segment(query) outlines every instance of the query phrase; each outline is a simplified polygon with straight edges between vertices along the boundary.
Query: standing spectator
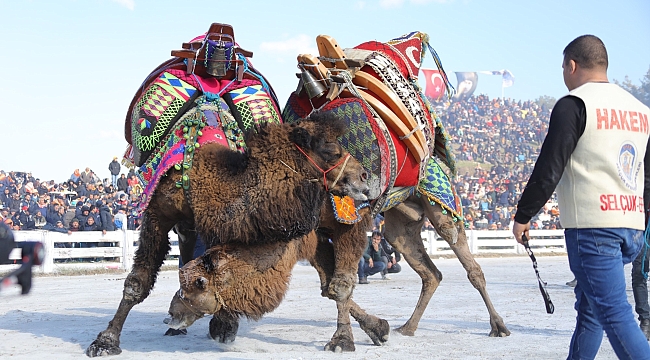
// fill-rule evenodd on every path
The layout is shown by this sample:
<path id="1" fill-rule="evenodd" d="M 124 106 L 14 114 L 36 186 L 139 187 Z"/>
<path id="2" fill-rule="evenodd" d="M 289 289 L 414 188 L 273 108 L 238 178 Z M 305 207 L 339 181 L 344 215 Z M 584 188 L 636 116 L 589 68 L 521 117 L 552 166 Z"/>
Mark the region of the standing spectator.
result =
<path id="1" fill-rule="evenodd" d="M 569 94 L 558 101 L 552 111 L 548 133 L 531 176 L 518 204 L 513 233 L 518 242 L 523 244 L 522 235 L 528 235 L 530 220 L 543 206 L 557 186 L 560 213 L 565 230 L 565 239 L 570 268 L 578 281 L 574 291 L 576 298 L 577 322 L 570 345 L 568 359 L 593 359 L 599 350 L 604 330 L 611 345 L 619 359 L 650 359 L 650 347 L 640 327 L 635 324 L 633 312 L 627 299 L 624 266 L 636 258 L 644 242 L 644 211 L 626 211 L 599 200 L 613 193 L 616 198 L 633 197 L 645 200 L 642 209 L 647 209 L 650 202 L 650 156 L 647 152 L 650 137 L 647 131 L 622 126 L 614 116 L 619 112 L 634 113 L 640 119 L 650 118 L 650 109 L 617 85 L 609 83 L 607 75 L 608 55 L 604 45 L 600 39 L 592 35 L 583 35 L 574 40 L 564 49 L 563 75 Z M 621 155 L 630 152 L 636 154 L 630 158 Z M 636 171 L 643 165 L 644 171 Z M 612 117 L 605 117 L 611 111 Z"/>

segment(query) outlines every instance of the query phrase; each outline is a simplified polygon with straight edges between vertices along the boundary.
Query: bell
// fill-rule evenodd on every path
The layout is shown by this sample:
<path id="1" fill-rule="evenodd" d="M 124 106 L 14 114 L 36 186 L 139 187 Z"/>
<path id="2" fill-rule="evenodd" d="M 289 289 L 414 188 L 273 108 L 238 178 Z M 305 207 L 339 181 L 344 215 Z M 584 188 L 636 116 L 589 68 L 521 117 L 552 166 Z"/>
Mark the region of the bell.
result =
<path id="1" fill-rule="evenodd" d="M 217 77 L 223 77 L 226 75 L 227 67 L 228 62 L 226 60 L 225 51 L 225 47 L 216 46 L 210 58 L 205 60 L 207 61 L 206 72 L 210 75 Z"/>
<path id="2" fill-rule="evenodd" d="M 301 73 L 301 81 L 306 92 L 309 98 L 312 99 L 316 97 L 319 97 L 326 93 L 327 89 L 323 83 L 315 78 L 308 70 L 302 68 Z"/>

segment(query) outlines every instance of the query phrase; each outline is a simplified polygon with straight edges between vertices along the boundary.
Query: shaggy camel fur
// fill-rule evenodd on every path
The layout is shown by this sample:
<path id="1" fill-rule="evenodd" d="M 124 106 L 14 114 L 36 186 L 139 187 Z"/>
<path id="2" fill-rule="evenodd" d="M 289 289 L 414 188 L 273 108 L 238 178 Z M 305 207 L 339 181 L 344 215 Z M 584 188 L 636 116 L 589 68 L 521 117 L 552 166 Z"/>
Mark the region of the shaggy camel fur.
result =
<path id="1" fill-rule="evenodd" d="M 337 138 L 345 129 L 337 119 L 322 116 L 316 121 L 303 121 L 297 124 L 269 125 L 247 139 L 248 151 L 242 155 L 215 144 L 204 145 L 195 154 L 194 165 L 189 172 L 190 188 L 186 192 L 175 186 L 181 175 L 179 171 L 172 170 L 161 180 L 144 213 L 140 234 L 140 245 L 135 254 L 133 269 L 125 281 L 122 299 L 114 317 L 108 326 L 86 350 L 88 356 L 120 354 L 119 337 L 125 320 L 131 308 L 145 299 L 152 289 L 163 261 L 170 248 L 168 233 L 179 222 L 187 228 L 194 228 L 209 247 L 220 243 L 237 242 L 249 244 L 286 241 L 308 234 L 317 226 L 321 208 L 326 199 L 327 190 L 341 196 L 347 195 L 359 200 L 366 200 L 369 189 L 366 183 L 367 174 L 359 162 L 355 160 L 339 145 Z"/>
<path id="2" fill-rule="evenodd" d="M 186 264 L 179 272 L 180 288 L 170 304 L 169 313 L 171 317 L 165 320 L 170 327 L 176 329 L 186 329 L 205 314 L 215 314 L 210 323 L 210 332 L 212 337 L 221 342 L 234 341 L 237 333 L 239 319 L 242 315 L 255 321 L 279 306 L 287 290 L 293 268 L 298 260 L 305 259 L 314 264 L 321 275 L 331 272 L 334 260 L 331 243 L 319 241 L 314 231 L 304 237 L 287 242 L 273 244 L 253 245 L 230 244 L 213 246 L 202 256 Z M 389 326 L 386 321 L 365 313 L 350 299 L 351 314 L 359 321 L 362 328 L 371 338 L 376 345 L 388 340 Z M 331 265 L 327 268 L 318 265 L 327 262 Z"/>
<path id="3" fill-rule="evenodd" d="M 426 307 L 442 279 L 442 274 L 437 268 L 427 253 L 420 235 L 422 226 L 426 218 L 431 221 L 439 235 L 446 240 L 467 272 L 469 281 L 478 291 L 484 302 L 489 314 L 490 330 L 489 337 L 503 337 L 511 334 L 494 307 L 487 292 L 485 278 L 481 268 L 471 254 L 462 222 L 454 222 L 451 214 L 444 212 L 440 205 L 433 205 L 424 197 L 413 195 L 397 206 L 384 212 L 385 224 L 385 238 L 398 251 L 422 279 L 422 287 L 418 302 L 410 318 L 401 326 L 395 330 L 406 336 L 413 336 Z M 363 328 L 364 322 L 355 316 L 355 311 L 362 311 L 350 298 L 357 279 L 357 264 L 367 244 L 366 232 L 369 228 L 372 219 L 367 208 L 359 211 L 364 220 L 354 225 L 343 224 L 336 221 L 330 205 L 326 204 L 322 209 L 320 222 L 317 232 L 321 244 L 332 239 L 331 256 L 317 255 L 312 263 L 319 273 L 321 281 L 321 295 L 336 301 L 338 313 L 337 318 L 337 330 L 326 345 L 324 350 L 339 351 L 354 351 L 355 347 L 349 315 L 353 315 Z M 226 314 L 220 313 L 210 321 L 210 335 L 221 342 L 233 340 L 236 329 L 233 324 L 237 324 L 237 317 L 228 318 Z M 366 331 L 371 337 L 376 345 L 381 345 L 388 333 L 370 332 Z M 184 245 L 193 250 L 193 242 L 189 241 Z M 191 237 L 191 232 L 186 232 L 187 238 Z"/>

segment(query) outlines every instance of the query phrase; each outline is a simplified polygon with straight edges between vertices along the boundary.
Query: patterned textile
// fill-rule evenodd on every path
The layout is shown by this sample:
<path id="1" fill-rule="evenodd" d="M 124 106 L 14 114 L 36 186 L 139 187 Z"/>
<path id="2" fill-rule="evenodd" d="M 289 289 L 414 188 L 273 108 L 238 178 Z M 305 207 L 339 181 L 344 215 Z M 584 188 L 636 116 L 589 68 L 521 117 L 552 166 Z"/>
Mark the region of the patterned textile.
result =
<path id="1" fill-rule="evenodd" d="M 409 196 L 413 194 L 415 190 L 415 187 L 411 186 L 409 187 L 405 187 L 395 188 L 389 193 L 386 201 L 383 205 L 381 211 L 385 211 L 390 209 L 406 200 Z"/>
<path id="2" fill-rule="evenodd" d="M 420 182 L 417 188 L 418 193 L 427 197 L 431 205 L 440 204 L 443 209 L 443 213 L 451 212 L 455 222 L 463 219 L 462 210 L 462 206 L 460 200 L 455 191 L 448 176 L 434 158 L 430 158 L 427 164 L 425 177 Z"/>
<path id="3" fill-rule="evenodd" d="M 348 196 L 341 197 L 334 195 L 330 193 L 330 198 L 333 208 L 334 215 L 337 221 L 341 223 L 348 224 L 355 224 L 363 219 L 357 211 L 363 208 L 369 206 L 369 202 L 365 202 L 356 207 L 355 200 Z"/>
<path id="4" fill-rule="evenodd" d="M 269 95 L 260 84 L 255 84 L 250 86 L 238 88 L 228 92 L 225 96 L 225 100 L 231 107 L 234 116 L 240 124 L 241 129 L 246 133 L 250 131 L 255 127 L 265 123 L 281 123 L 280 117 L 272 103 L 271 97 Z"/>
<path id="5" fill-rule="evenodd" d="M 356 159 L 360 162 L 369 174 L 368 183 L 370 190 L 369 198 L 374 199 L 386 190 L 390 178 L 389 157 L 386 138 L 382 136 L 376 121 L 372 116 L 361 100 L 354 98 L 348 99 L 338 99 L 323 107 L 322 112 L 333 112 L 337 117 L 346 120 L 348 131 L 339 137 L 339 143 Z"/>
<path id="6" fill-rule="evenodd" d="M 259 125 L 269 122 L 281 123 L 281 119 L 270 96 L 263 91 L 260 84 L 247 82 L 249 86 L 243 86 L 233 83 L 232 88 L 224 87 L 225 90 L 234 90 L 238 98 L 237 106 L 232 104 L 229 91 L 222 97 L 212 93 L 200 96 L 191 103 L 195 106 L 183 113 L 179 120 L 175 122 L 171 129 L 162 141 L 155 145 L 155 149 L 136 172 L 144 188 L 140 201 L 139 211 L 145 210 L 161 178 L 173 167 L 183 173 L 181 183 L 176 185 L 186 189 L 189 185 L 189 177 L 185 174 L 191 167 L 194 150 L 204 144 L 211 143 L 218 143 L 233 150 L 242 152 L 246 150 L 245 137 L 247 131 L 254 131 L 254 127 L 242 128 L 236 118 L 245 119 L 249 124 Z M 255 91 L 252 96 L 243 94 L 250 88 L 254 87 Z M 259 109 L 261 102 L 263 106 L 261 117 Z"/>
<path id="7" fill-rule="evenodd" d="M 195 87 L 186 82 L 184 76 L 180 78 L 170 72 L 163 72 L 157 79 L 152 82 L 133 108 L 131 118 L 133 122 L 131 128 L 133 144 L 133 162 L 137 166 L 141 166 L 144 162 L 154 151 L 163 138 L 169 131 L 191 99 L 198 94 Z"/>
<path id="8" fill-rule="evenodd" d="M 375 51 L 368 63 L 384 83 L 392 89 L 400 97 L 418 123 L 423 126 L 423 131 L 429 146 L 430 153 L 435 155 L 454 173 L 456 172 L 455 161 L 451 147 L 450 138 L 422 90 L 417 81 L 417 72 L 425 52 L 424 45 L 433 51 L 428 42 L 428 35 L 418 32 L 411 33 L 384 43 L 373 41 L 362 43 L 354 48 Z M 439 64 L 439 60 L 434 53 L 434 60 Z"/>

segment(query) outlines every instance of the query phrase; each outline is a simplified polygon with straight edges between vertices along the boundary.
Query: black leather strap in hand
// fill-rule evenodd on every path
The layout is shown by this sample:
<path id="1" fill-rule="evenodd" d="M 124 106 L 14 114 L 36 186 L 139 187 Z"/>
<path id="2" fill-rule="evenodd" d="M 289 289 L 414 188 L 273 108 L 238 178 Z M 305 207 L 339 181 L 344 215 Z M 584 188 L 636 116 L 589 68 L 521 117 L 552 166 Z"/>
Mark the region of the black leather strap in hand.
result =
<path id="1" fill-rule="evenodd" d="M 533 263 L 533 267 L 535 271 L 538 280 L 539 288 L 545 302 L 546 310 L 548 314 L 554 314 L 554 306 L 546 289 L 546 282 L 543 281 L 540 276 L 539 273 L 536 259 L 529 245 L 528 240 L 525 234 L 522 235 L 523 244 L 527 252 Z"/>

